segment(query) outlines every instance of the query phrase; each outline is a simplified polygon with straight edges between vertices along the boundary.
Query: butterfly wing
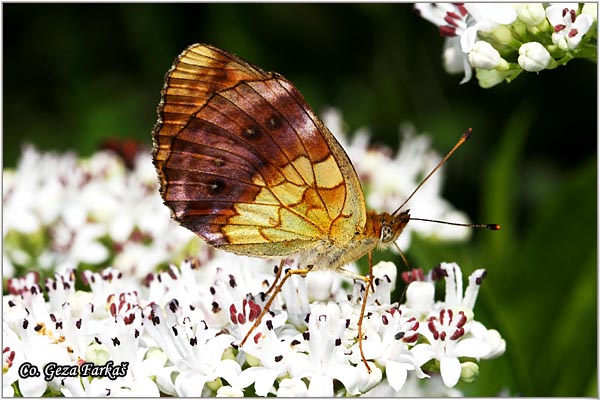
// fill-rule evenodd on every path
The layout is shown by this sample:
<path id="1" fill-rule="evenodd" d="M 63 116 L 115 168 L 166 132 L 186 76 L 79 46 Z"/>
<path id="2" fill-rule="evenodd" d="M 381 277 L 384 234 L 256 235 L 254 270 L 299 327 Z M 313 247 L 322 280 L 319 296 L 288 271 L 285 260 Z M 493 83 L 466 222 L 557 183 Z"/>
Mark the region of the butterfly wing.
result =
<path id="1" fill-rule="evenodd" d="M 349 158 L 330 132 L 316 116 L 294 86 L 280 75 L 264 71 L 218 48 L 200 44 L 191 46 L 180 55 L 167 75 L 158 111 L 159 119 L 153 132 L 154 144 L 154 162 L 159 174 L 162 196 L 175 219 L 216 247 L 237 253 L 255 256 L 282 256 L 311 249 L 324 241 L 342 244 L 348 243 L 356 231 L 364 228 L 366 217 L 365 203 L 359 180 Z"/>

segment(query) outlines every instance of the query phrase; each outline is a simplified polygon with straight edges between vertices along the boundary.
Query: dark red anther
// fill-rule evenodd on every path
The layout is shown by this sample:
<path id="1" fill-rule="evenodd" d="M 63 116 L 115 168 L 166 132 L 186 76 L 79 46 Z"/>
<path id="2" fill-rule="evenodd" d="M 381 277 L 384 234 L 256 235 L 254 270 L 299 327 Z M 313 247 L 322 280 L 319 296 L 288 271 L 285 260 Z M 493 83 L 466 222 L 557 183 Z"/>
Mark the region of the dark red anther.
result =
<path id="1" fill-rule="evenodd" d="M 465 6 L 464 7 L 464 3 L 455 3 L 455 7 L 456 6 L 458 11 L 460 12 L 463 17 L 467 15 L 468 13 L 468 12 Z"/>
<path id="2" fill-rule="evenodd" d="M 424 274 L 422 269 L 421 268 L 417 268 L 409 271 L 402 272 L 401 275 L 404 282 L 408 284 L 413 282 L 416 281 L 424 281 Z"/>
<path id="3" fill-rule="evenodd" d="M 412 330 L 416 331 L 419 327 L 419 321 L 416 321 L 415 319 L 414 324 L 410 329 L 411 330 Z"/>
<path id="4" fill-rule="evenodd" d="M 440 335 L 440 340 L 443 341 L 445 340 L 446 336 L 446 332 L 444 331 L 442 331 Z M 437 341 L 437 338 L 436 339 Z"/>
<path id="5" fill-rule="evenodd" d="M 483 280 L 487 275 L 487 271 L 484 270 L 482 274 L 478 277 L 476 278 L 475 283 L 480 286 Z"/>
<path id="6" fill-rule="evenodd" d="M 116 307 L 115 303 L 111 303 L 110 308 L 110 312 L 113 317 L 116 316 Z"/>
<path id="7" fill-rule="evenodd" d="M 246 316 L 244 314 L 240 313 L 238 313 L 237 318 L 239 323 L 241 324 L 245 324 L 246 320 Z"/>
<path id="8" fill-rule="evenodd" d="M 467 321 L 467 317 L 465 315 L 463 311 L 459 311 L 460 318 L 459 319 L 456 325 L 458 327 L 456 328 L 461 328 L 465 325 Z"/>
<path id="9" fill-rule="evenodd" d="M 234 304 L 231 304 L 231 305 L 229 309 L 230 314 L 230 318 L 233 324 L 238 324 L 237 316 L 237 312 L 236 308 Z"/>
<path id="10" fill-rule="evenodd" d="M 417 333 L 413 333 L 415 334 L 408 336 L 404 336 L 406 337 L 402 338 L 402 341 L 408 343 L 412 343 L 418 340 L 419 334 Z"/>
<path id="11" fill-rule="evenodd" d="M 261 312 L 261 307 L 253 301 L 249 301 L 250 312 L 249 315 L 249 321 L 253 321 L 256 319 L 257 319 Z"/>
<path id="12" fill-rule="evenodd" d="M 389 322 L 388 321 L 387 317 L 384 315 L 382 315 L 382 321 L 384 325 L 388 325 Z"/>
<path id="13" fill-rule="evenodd" d="M 256 334 L 255 334 L 253 338 L 253 339 L 256 345 L 257 343 L 258 345 L 258 340 L 261 338 L 262 334 L 260 332 Z"/>
<path id="14" fill-rule="evenodd" d="M 429 321 L 428 324 L 428 328 L 433 335 L 433 336 L 436 341 L 439 337 L 439 333 L 436 328 L 434 322 L 435 318 L 432 317 Z"/>
<path id="15" fill-rule="evenodd" d="M 570 10 L 567 8 L 563 8 L 563 19 L 568 12 L 571 19 L 571 23 L 575 22 L 575 19 L 577 15 L 575 14 L 575 10 Z"/>
<path id="16" fill-rule="evenodd" d="M 148 273 L 142 281 L 142 284 L 147 287 L 149 287 L 151 282 L 154 280 L 154 274 L 152 273 Z"/>
<path id="17" fill-rule="evenodd" d="M 455 27 L 451 27 L 451 26 L 446 25 L 444 26 L 440 26 L 439 28 L 439 32 L 442 37 L 455 37 L 456 35 L 456 31 Z"/>
<path id="18" fill-rule="evenodd" d="M 575 37 L 578 33 L 578 30 L 576 29 L 571 29 L 568 34 L 569 37 L 571 38 Z"/>
<path id="19" fill-rule="evenodd" d="M 555 33 L 559 32 L 567 27 L 565 26 L 567 25 L 561 24 L 557 24 L 559 25 L 554 26 L 554 31 Z"/>
<path id="20" fill-rule="evenodd" d="M 445 18 L 444 16 L 444 21 L 453 26 L 456 27 L 458 26 L 458 22 L 457 24 L 456 19 L 460 19 L 461 18 L 457 15 L 449 12 L 449 14 L 448 12 Z"/>
<path id="21" fill-rule="evenodd" d="M 132 313 L 128 315 L 130 316 L 125 316 L 124 319 L 124 323 L 127 325 L 132 324 L 135 319 L 135 315 Z"/>
<path id="22" fill-rule="evenodd" d="M 456 329 L 452 336 L 451 335 L 450 340 L 456 340 L 462 336 L 463 336 L 465 332 L 463 328 L 462 327 L 457 329 Z"/>

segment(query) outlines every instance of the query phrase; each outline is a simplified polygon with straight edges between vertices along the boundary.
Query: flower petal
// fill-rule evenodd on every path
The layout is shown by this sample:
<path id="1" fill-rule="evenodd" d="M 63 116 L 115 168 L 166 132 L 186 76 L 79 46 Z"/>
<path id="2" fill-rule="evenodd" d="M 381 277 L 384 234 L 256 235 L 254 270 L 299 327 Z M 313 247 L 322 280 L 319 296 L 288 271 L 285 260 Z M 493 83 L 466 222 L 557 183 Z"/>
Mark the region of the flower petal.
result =
<path id="1" fill-rule="evenodd" d="M 461 368 L 458 358 L 452 357 L 442 356 L 440 360 L 440 370 L 443 382 L 448 387 L 454 387 L 460 378 Z"/>
<path id="2" fill-rule="evenodd" d="M 188 371 L 184 371 L 178 375 L 175 381 L 175 386 L 178 396 L 185 397 L 201 397 L 204 386 L 207 381 L 207 376 L 191 370 L 186 370 Z"/>
<path id="3" fill-rule="evenodd" d="M 274 382 L 278 375 L 278 371 L 269 368 L 261 367 L 251 367 L 241 372 L 238 378 L 240 387 L 246 387 L 253 383 L 255 391 L 258 396 L 267 396 L 272 387 Z"/>
<path id="4" fill-rule="evenodd" d="M 467 338 L 459 341 L 456 345 L 455 350 L 457 355 L 469 357 L 478 358 L 484 357 L 490 353 L 492 349 L 491 345 L 481 340 L 473 338 Z"/>
<path id="5" fill-rule="evenodd" d="M 314 375 L 311 380 L 308 389 L 308 397 L 333 397 L 333 382 L 331 378 L 323 375 Z"/>
<path id="6" fill-rule="evenodd" d="M 408 374 L 406 364 L 397 362 L 396 361 L 388 360 L 386 363 L 386 374 L 389 384 L 397 391 L 401 389 L 406 381 Z"/>

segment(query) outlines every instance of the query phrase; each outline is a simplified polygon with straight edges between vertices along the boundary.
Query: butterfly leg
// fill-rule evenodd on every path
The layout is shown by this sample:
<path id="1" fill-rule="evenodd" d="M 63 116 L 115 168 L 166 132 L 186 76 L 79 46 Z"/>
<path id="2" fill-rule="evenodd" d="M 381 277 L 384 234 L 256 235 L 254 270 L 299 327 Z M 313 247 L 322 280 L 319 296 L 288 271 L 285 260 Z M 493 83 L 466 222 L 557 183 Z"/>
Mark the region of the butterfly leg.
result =
<path id="1" fill-rule="evenodd" d="M 362 324 L 366 309 L 367 299 L 369 293 L 369 289 L 373 288 L 373 292 L 374 291 L 372 279 L 373 275 L 372 260 L 372 254 L 369 250 L 368 256 L 369 262 L 369 270 L 368 275 L 364 277 L 365 283 L 366 283 L 365 288 L 358 325 L 358 337 L 360 354 L 363 362 L 368 372 L 371 373 L 371 369 L 368 364 L 365 356 L 363 350 L 363 337 Z"/>
<path id="2" fill-rule="evenodd" d="M 308 266 L 307 268 L 301 269 L 291 270 L 293 269 L 288 270 L 281 281 L 277 285 L 274 290 L 273 293 L 263 308 L 263 309 L 258 317 L 255 321 L 253 325 L 246 334 L 241 343 L 240 346 L 243 346 L 253 331 L 257 328 L 265 314 L 269 311 L 270 307 L 277 295 L 281 290 L 287 279 L 294 275 L 299 275 L 304 276 L 312 270 L 312 266 Z M 281 267 L 284 265 L 282 263 Z"/>
<path id="3" fill-rule="evenodd" d="M 275 287 L 281 276 L 285 262 L 285 259 L 282 259 L 277 270 L 274 281 L 265 294 L 265 297 L 269 296 Z"/>
<path id="4" fill-rule="evenodd" d="M 368 364 L 365 356 L 363 350 L 363 338 L 362 325 L 366 309 L 367 299 L 370 290 L 374 292 L 373 278 L 372 253 L 370 252 L 368 253 L 369 265 L 369 270 L 368 275 L 364 276 L 355 273 L 344 269 L 337 270 L 343 275 L 349 278 L 356 280 L 360 280 L 365 282 L 365 291 L 361 307 L 361 311 L 358 323 L 358 334 L 357 338 L 359 343 L 359 347 L 361 358 L 369 373 L 372 371 Z"/>

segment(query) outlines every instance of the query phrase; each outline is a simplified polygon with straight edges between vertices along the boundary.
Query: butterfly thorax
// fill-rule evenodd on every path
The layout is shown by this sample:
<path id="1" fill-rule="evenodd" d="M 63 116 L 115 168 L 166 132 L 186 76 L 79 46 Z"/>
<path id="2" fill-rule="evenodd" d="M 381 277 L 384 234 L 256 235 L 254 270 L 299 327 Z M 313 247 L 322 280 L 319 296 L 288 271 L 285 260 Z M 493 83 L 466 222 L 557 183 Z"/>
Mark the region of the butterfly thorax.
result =
<path id="1" fill-rule="evenodd" d="M 336 243 L 332 241 L 323 246 L 319 247 L 319 251 L 315 251 L 305 255 L 303 262 L 313 265 L 313 269 L 327 269 L 340 270 L 346 265 L 357 260 L 376 248 L 384 248 L 396 241 L 410 219 L 409 210 L 405 210 L 397 215 L 392 215 L 385 212 L 378 213 L 374 211 L 367 211 L 366 218 L 366 222 L 364 228 L 356 230 L 350 242 L 342 245 Z"/>

